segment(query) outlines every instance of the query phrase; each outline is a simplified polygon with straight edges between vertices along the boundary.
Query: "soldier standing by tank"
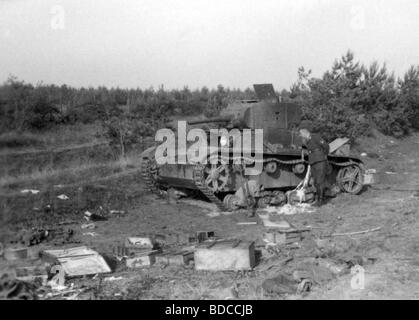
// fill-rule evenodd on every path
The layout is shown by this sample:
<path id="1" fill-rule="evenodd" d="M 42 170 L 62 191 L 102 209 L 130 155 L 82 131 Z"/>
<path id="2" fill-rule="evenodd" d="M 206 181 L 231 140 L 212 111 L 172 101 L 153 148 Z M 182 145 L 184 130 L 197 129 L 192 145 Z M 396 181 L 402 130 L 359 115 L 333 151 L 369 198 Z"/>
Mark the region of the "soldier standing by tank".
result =
<path id="1" fill-rule="evenodd" d="M 318 135 L 311 132 L 311 123 L 307 121 L 301 121 L 300 128 L 299 132 L 303 142 L 303 146 L 307 149 L 308 153 L 308 160 L 311 167 L 311 171 L 313 178 L 316 191 L 316 205 L 320 206 L 324 203 L 324 199 L 327 180 L 326 179 L 329 163 L 328 165 L 327 157 L 329 153 L 329 144 Z"/>

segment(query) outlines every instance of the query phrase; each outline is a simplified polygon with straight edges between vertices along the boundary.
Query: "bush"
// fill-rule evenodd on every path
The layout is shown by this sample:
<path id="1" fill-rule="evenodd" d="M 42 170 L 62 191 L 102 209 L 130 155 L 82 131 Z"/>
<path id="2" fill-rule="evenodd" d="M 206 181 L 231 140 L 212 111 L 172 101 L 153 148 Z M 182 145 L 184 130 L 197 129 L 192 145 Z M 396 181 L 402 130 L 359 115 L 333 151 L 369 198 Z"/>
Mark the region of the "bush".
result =
<path id="1" fill-rule="evenodd" d="M 385 65 L 380 67 L 377 63 L 373 63 L 368 67 L 363 66 L 359 62 L 355 62 L 353 55 L 350 51 L 334 63 L 331 70 L 325 72 L 321 78 L 311 78 L 311 71 L 306 72 L 304 68 L 300 68 L 298 72 L 299 80 L 291 89 L 290 94 L 283 94 L 284 97 L 301 105 L 303 112 L 303 118 L 313 120 L 314 128 L 328 139 L 333 139 L 340 136 L 346 136 L 352 139 L 367 134 L 370 128 L 377 128 L 383 133 L 399 137 L 408 133 L 419 117 L 419 68 L 411 68 L 402 80 L 396 81 L 393 75 L 388 73 Z"/>
<path id="2" fill-rule="evenodd" d="M 101 121 L 105 120 L 108 117 L 106 108 L 103 105 L 87 103 L 88 104 L 80 105 L 75 107 L 69 108 L 69 109 L 64 116 L 63 122 L 70 124 L 81 123 L 86 124 L 93 123 L 98 120 Z"/>
<path id="3" fill-rule="evenodd" d="M 58 109 L 50 103 L 47 97 L 43 95 L 35 96 L 33 103 L 29 105 L 25 113 L 25 126 L 31 129 L 37 129 L 37 130 L 50 128 L 54 124 L 60 121 L 60 114 Z"/>
<path id="4" fill-rule="evenodd" d="M 40 140 L 36 137 L 31 134 L 27 133 L 22 133 L 10 132 L 0 136 L 0 148 L 13 148 L 30 147 L 43 145 L 43 141 Z"/>
<path id="5" fill-rule="evenodd" d="M 154 134 L 155 129 L 151 125 L 144 122 L 136 118 L 124 116 L 114 116 L 102 122 L 104 128 L 105 136 L 109 141 L 110 146 L 120 153 L 121 156 L 125 157 L 127 151 L 135 145 L 143 142 L 143 138 Z"/>

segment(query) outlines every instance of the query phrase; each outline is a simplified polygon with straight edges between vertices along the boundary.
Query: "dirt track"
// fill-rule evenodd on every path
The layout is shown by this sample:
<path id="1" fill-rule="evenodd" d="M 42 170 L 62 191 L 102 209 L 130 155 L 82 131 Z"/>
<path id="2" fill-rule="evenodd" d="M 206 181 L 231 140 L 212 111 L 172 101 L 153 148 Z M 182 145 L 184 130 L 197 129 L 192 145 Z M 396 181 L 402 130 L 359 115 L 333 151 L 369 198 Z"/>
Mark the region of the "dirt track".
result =
<path id="1" fill-rule="evenodd" d="M 237 222 L 250 220 L 240 213 L 210 217 L 211 210 L 205 208 L 208 204 L 195 205 L 193 201 L 174 203 L 145 193 L 138 173 L 105 181 L 77 186 L 73 185 L 57 189 L 52 187 L 39 195 L 21 195 L 13 199 L 21 202 L 15 208 L 16 216 L 9 210 L 7 218 L 3 215 L 2 238 L 6 241 L 13 231 L 33 225 L 53 224 L 65 220 L 74 220 L 69 226 L 75 230 L 74 239 L 93 248 L 104 254 L 111 254 L 116 243 L 122 243 L 125 237 L 146 233 L 183 233 L 205 230 L 215 231 L 218 237 L 238 237 L 242 239 L 255 240 L 262 252 L 262 257 L 254 271 L 237 273 L 233 272 L 198 272 L 193 269 L 173 266 L 131 270 L 120 267 L 113 275 L 124 279 L 111 282 L 103 282 L 99 279 L 74 279 L 74 284 L 90 287 L 80 298 L 139 299 L 201 299 L 208 298 L 223 299 L 232 295 L 244 299 L 296 298 L 313 299 L 369 299 L 382 298 L 386 299 L 415 298 L 419 297 L 419 195 L 419 136 L 415 135 L 405 140 L 392 142 L 388 140 L 376 145 L 377 159 L 364 158 L 368 168 L 377 168 L 377 184 L 357 196 L 341 194 L 313 213 L 300 214 L 286 217 L 289 222 L 295 225 L 313 227 L 309 235 L 295 248 L 285 248 L 278 254 L 272 254 L 263 249 L 262 235 L 264 231 L 263 225 L 237 225 Z M 294 295 L 267 295 L 260 287 L 264 280 L 281 272 L 291 274 L 299 265 L 317 257 L 327 257 L 335 260 L 361 258 L 365 269 L 365 288 L 356 290 L 350 287 L 351 274 L 335 277 L 314 286 L 309 294 L 303 297 Z M 126 215 L 96 223 L 95 236 L 82 235 L 83 211 L 88 210 L 92 212 L 99 211 L 101 206 L 106 213 L 110 210 L 126 210 Z M 333 233 L 354 232 L 378 227 L 382 228 L 378 231 L 352 236 L 329 236 Z M 68 195 L 71 199 L 66 201 L 57 200 L 55 196 L 62 193 Z M 48 203 L 52 205 L 53 211 L 33 210 L 34 206 L 43 209 Z M 326 246 L 320 248 L 316 239 L 326 239 Z M 3 262 L 1 268 L 5 270 L 14 267 Z"/>

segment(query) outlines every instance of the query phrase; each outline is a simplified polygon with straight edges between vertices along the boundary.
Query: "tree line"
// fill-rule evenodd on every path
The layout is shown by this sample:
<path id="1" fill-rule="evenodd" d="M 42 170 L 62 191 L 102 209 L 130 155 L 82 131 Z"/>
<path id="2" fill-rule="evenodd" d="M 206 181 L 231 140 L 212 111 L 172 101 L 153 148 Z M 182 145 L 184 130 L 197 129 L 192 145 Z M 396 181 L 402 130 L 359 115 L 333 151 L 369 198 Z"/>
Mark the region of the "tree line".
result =
<path id="1" fill-rule="evenodd" d="M 118 136 L 119 126 L 126 126 L 128 131 L 144 136 L 153 135 L 154 130 L 170 118 L 194 115 L 216 116 L 230 101 L 238 99 L 255 99 L 255 93 L 249 88 L 243 90 L 226 88 L 221 85 L 213 89 L 205 87 L 193 90 L 186 88 L 166 91 L 163 86 L 158 88 L 136 89 L 109 88 L 103 87 L 76 88 L 65 85 L 30 84 L 11 76 L 0 87 L 0 133 L 15 131 L 19 132 L 47 130 L 53 126 L 77 123 L 92 123 L 98 121 L 106 124 L 108 128 L 117 127 L 114 133 Z M 337 60 L 321 77 L 313 77 L 310 70 L 306 71 L 302 66 L 298 71 L 298 81 L 289 88 L 278 93 L 281 100 L 295 102 L 302 106 L 304 118 L 312 121 L 317 130 L 330 139 L 340 136 L 346 136 L 353 138 L 368 134 L 371 128 L 376 128 L 386 134 L 398 137 L 408 134 L 413 130 L 419 129 L 419 66 L 411 66 L 401 78 L 396 78 L 386 67 L 375 62 L 366 66 L 355 60 L 353 53 L 349 51 Z M 111 129 L 108 133 L 112 135 Z"/>

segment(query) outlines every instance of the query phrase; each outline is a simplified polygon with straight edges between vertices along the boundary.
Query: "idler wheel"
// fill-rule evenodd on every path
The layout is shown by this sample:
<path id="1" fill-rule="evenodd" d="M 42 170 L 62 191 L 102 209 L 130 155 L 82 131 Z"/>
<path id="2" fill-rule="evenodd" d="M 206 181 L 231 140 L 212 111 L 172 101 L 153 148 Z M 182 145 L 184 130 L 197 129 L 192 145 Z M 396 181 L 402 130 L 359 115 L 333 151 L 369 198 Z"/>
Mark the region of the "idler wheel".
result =
<path id="1" fill-rule="evenodd" d="M 350 165 L 340 169 L 337 176 L 337 181 L 339 186 L 342 191 L 352 194 L 358 194 L 362 190 L 363 184 L 363 173 L 361 169 L 358 165 Z"/>

